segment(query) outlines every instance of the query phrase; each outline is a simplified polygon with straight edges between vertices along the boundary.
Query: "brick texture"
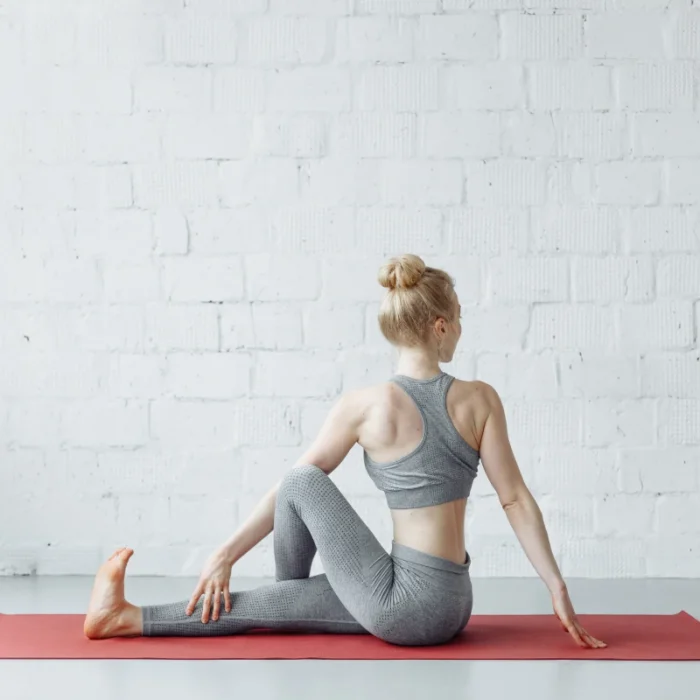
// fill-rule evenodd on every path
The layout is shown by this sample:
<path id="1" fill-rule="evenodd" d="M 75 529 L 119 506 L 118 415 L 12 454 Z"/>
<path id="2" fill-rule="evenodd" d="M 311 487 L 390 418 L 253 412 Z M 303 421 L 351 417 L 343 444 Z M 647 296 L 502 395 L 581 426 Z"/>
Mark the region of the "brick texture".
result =
<path id="1" fill-rule="evenodd" d="M 0 545 L 0 573 L 93 574 L 106 549 L 125 542 L 141 550 L 134 573 L 194 575 L 220 534 L 234 529 L 315 437 L 332 403 L 344 392 L 387 380 L 396 357 L 379 332 L 377 270 L 388 256 L 413 251 L 453 275 L 462 305 L 463 338 L 448 373 L 491 383 L 503 398 L 513 447 L 524 478 L 541 505 L 557 558 L 566 577 L 698 576 L 700 460 L 700 124 L 699 110 L 700 4 L 695 1 L 407 0 L 0 0 L 0 525 L 8 535 Z M 475 576 L 535 576 L 482 473 L 469 501 L 466 532 Z M 359 445 L 333 477 L 384 544 L 390 545 L 391 523 L 382 498 L 363 470 Z M 241 562 L 238 574 L 273 575 L 269 538 Z"/>

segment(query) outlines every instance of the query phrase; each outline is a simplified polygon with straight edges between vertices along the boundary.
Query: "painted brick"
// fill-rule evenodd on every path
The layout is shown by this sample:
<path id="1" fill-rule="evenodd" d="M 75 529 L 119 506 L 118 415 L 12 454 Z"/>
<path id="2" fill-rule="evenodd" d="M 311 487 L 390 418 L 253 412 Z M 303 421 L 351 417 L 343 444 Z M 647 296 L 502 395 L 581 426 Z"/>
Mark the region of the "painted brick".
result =
<path id="1" fill-rule="evenodd" d="M 533 488 L 540 494 L 549 494 L 554 497 L 561 495 L 576 496 L 599 496 L 618 493 L 617 478 L 618 471 L 615 462 L 615 451 L 606 449 L 582 449 L 578 447 L 549 447 L 541 448 L 535 447 Z"/>
<path id="2" fill-rule="evenodd" d="M 700 295 L 700 260 L 696 256 L 682 256 L 665 257 L 659 260 L 657 267 L 657 292 L 660 297 L 684 298 L 697 299 Z"/>
<path id="3" fill-rule="evenodd" d="M 190 257 L 164 259 L 161 264 L 161 275 L 165 299 L 176 302 L 221 302 L 242 299 L 244 294 L 243 266 L 240 258 L 232 257 L 208 258 Z"/>
<path id="4" fill-rule="evenodd" d="M 306 347 L 333 350 L 339 350 L 360 345 L 363 341 L 364 335 L 364 316 L 362 308 L 352 304 L 338 304 L 318 303 L 310 306 L 303 311 L 304 342 Z M 329 329 L 337 329 L 332 334 Z"/>
<path id="5" fill-rule="evenodd" d="M 639 533 L 651 530 L 653 522 L 656 497 L 639 494 L 635 495 L 621 494 L 616 494 L 603 497 L 595 502 L 595 534 L 604 537 L 633 537 Z"/>
<path id="6" fill-rule="evenodd" d="M 646 493 L 650 494 L 673 493 L 691 493 L 697 489 L 699 476 L 697 467 L 700 452 L 697 448 L 666 447 L 662 448 L 632 448 L 620 450 L 618 454 L 620 490 L 626 493 Z"/>
<path id="7" fill-rule="evenodd" d="M 415 24 L 409 19 L 398 17 L 353 17 L 338 21 L 336 45 L 336 59 L 341 62 L 367 61 L 384 62 L 410 61 L 413 55 Z"/>
<path id="8" fill-rule="evenodd" d="M 613 96 L 610 85 L 612 68 L 606 66 L 594 65 L 584 62 L 547 62 L 543 61 L 528 65 L 529 87 L 529 101 L 533 109 L 542 110 L 560 109 L 574 111 L 610 109 L 613 104 Z"/>
<path id="9" fill-rule="evenodd" d="M 574 258 L 572 265 L 573 299 L 577 302 L 591 302 L 603 304 L 619 301 L 637 302 L 654 300 L 654 268 L 652 258 L 637 256 L 636 257 Z"/>
<path id="10" fill-rule="evenodd" d="M 502 17 L 501 24 L 503 57 L 507 59 L 546 60 L 552 61 L 561 60 L 571 60 L 581 58 L 583 54 L 583 19 L 575 15 L 543 15 L 508 13 Z"/>
<path id="11" fill-rule="evenodd" d="M 320 66 L 318 67 L 302 67 L 291 70 L 274 71 L 269 77 L 267 97 L 269 108 L 273 110 L 330 112 L 343 112 L 349 110 L 351 102 L 351 85 L 349 72 L 335 67 Z"/>
<path id="12" fill-rule="evenodd" d="M 634 206 L 648 206 L 657 203 L 661 186 L 661 174 L 660 165 L 655 162 L 616 162 L 600 164 L 595 166 L 595 173 L 597 188 L 596 201 L 601 204 L 625 205 Z"/>
<path id="13" fill-rule="evenodd" d="M 299 171 L 297 163 L 291 159 L 272 159 L 268 160 L 221 161 L 218 171 L 218 187 L 214 191 L 219 190 L 221 201 L 226 207 L 233 207 L 253 205 L 279 205 L 285 203 L 292 203 L 298 201 L 299 183 Z M 213 196 L 208 203 L 215 204 Z"/>
<path id="14" fill-rule="evenodd" d="M 335 362 L 320 355 L 295 352 L 262 352 L 257 354 L 253 375 L 252 393 L 255 397 L 334 397 L 340 390 L 340 374 Z"/>
<path id="15" fill-rule="evenodd" d="M 416 48 L 416 57 L 420 60 L 442 60 L 449 59 L 462 61 L 492 59 L 498 59 L 499 28 L 497 16 L 484 13 L 476 13 L 468 16 L 453 17 L 437 15 L 422 15 L 419 20 Z"/>
<path id="16" fill-rule="evenodd" d="M 697 495 L 685 494 L 687 495 L 664 495 L 659 498 L 657 506 L 658 530 L 669 534 L 684 534 L 700 532 L 700 523 L 697 517 L 700 500 Z"/>
<path id="17" fill-rule="evenodd" d="M 294 257 L 290 256 L 282 257 L 265 254 L 247 256 L 245 260 L 245 272 L 248 298 L 257 301 L 312 300 L 318 297 L 319 291 L 319 280 L 318 265 L 315 260 L 298 256 Z"/>
<path id="18" fill-rule="evenodd" d="M 476 378 L 496 386 L 502 398 L 556 399 L 559 394 L 556 359 L 552 353 L 531 354 L 527 353 L 511 353 L 503 354 L 494 352 L 479 354 L 476 361 Z"/>
<path id="19" fill-rule="evenodd" d="M 318 157 L 327 155 L 327 147 L 326 125 L 323 119 L 314 115 L 299 114 L 291 116 L 263 115 L 256 118 L 253 123 L 252 130 L 251 152 L 268 156 L 295 157 Z"/>
<path id="20" fill-rule="evenodd" d="M 146 347 L 153 351 L 214 350 L 218 349 L 219 335 L 218 329 L 217 308 L 211 305 L 197 304 L 186 305 L 161 303 L 148 305 L 146 311 Z"/>
<path id="21" fill-rule="evenodd" d="M 544 204 L 546 191 L 545 182 L 545 168 L 540 163 L 514 159 L 502 159 L 498 161 L 481 162 L 469 161 L 465 163 L 464 172 L 466 183 L 466 200 L 467 205 L 489 207 L 539 205 Z"/>
<path id="22" fill-rule="evenodd" d="M 204 68 L 184 67 L 153 67 L 141 69 L 134 77 L 134 104 L 137 112 L 141 112 L 205 114 L 209 111 L 212 100 L 212 74 Z"/>
<path id="23" fill-rule="evenodd" d="M 387 161 L 381 171 L 379 187 L 382 201 L 389 204 L 405 205 L 418 203 L 433 205 L 452 205 L 462 203 L 463 174 L 461 163 L 453 160 L 437 161 L 429 160 L 423 161 L 413 160 L 409 162 L 397 161 Z"/>
<path id="24" fill-rule="evenodd" d="M 689 301 L 660 301 L 650 304 L 622 307 L 619 312 L 619 321 L 621 345 L 623 349 L 657 349 L 690 348 L 693 343 L 693 309 Z"/>
<path id="25" fill-rule="evenodd" d="M 695 350 L 687 353 L 665 353 L 643 356 L 641 362 L 642 392 L 648 396 L 653 396 L 679 398 L 692 398 L 700 395 L 700 352 Z"/>
<path id="26" fill-rule="evenodd" d="M 532 220 L 533 242 L 535 250 L 546 253 L 594 253 L 617 252 L 620 248 L 621 233 L 623 225 L 620 215 L 611 208 L 567 208 L 543 207 L 532 209 Z"/>
<path id="27" fill-rule="evenodd" d="M 700 445 L 700 399 L 661 399 L 659 407 L 660 438 L 663 444 Z"/>
<path id="28" fill-rule="evenodd" d="M 421 120 L 418 141 L 418 154 L 430 158 L 452 158 L 461 156 L 471 158 L 500 156 L 501 150 L 501 136 L 502 128 L 501 121 L 489 112 L 461 112 L 443 112 L 426 114 Z"/>
<path id="29" fill-rule="evenodd" d="M 237 67 L 227 67 L 215 72 L 213 80 L 213 108 L 216 113 L 257 113 L 262 111 L 266 103 L 266 73 L 261 69 Z"/>
<path id="30" fill-rule="evenodd" d="M 123 354 L 109 357 L 108 384 L 110 393 L 119 398 L 148 399 L 157 399 L 163 391 L 164 359 L 157 355 L 135 354 Z"/>
<path id="31" fill-rule="evenodd" d="M 442 221 L 439 210 L 429 208 L 415 209 L 375 207 L 358 209 L 356 223 L 356 245 L 360 250 L 391 255 L 398 251 L 404 251 L 416 254 L 430 254 L 443 248 L 441 229 Z"/>
<path id="32" fill-rule="evenodd" d="M 149 209 L 184 207 L 212 206 L 218 203 L 217 189 L 218 179 L 217 163 L 197 161 L 190 163 L 168 163 L 152 166 L 135 166 L 133 172 L 134 203 L 140 208 Z"/>
<path id="33" fill-rule="evenodd" d="M 613 399 L 604 398 L 585 401 L 584 407 L 585 421 L 584 440 L 585 444 L 594 447 L 618 446 L 629 447 L 633 445 L 650 446 L 656 444 L 657 421 L 655 401 L 649 400 L 629 400 L 617 401 Z"/>
<path id="34" fill-rule="evenodd" d="M 318 160 L 310 160 L 299 167 L 299 178 L 300 200 L 303 206 L 319 206 L 324 207 L 358 205 L 367 205 L 377 203 L 380 195 L 377 183 L 378 178 L 377 167 L 372 161 L 354 158 L 326 158 Z"/>
<path id="35" fill-rule="evenodd" d="M 271 218 L 270 227 L 274 249 L 281 252 L 314 254 L 327 253 L 354 252 L 356 248 L 355 241 L 355 210 L 349 207 L 313 207 L 282 208 L 277 210 Z M 362 216 L 362 210 L 358 210 L 358 218 Z"/>
<path id="36" fill-rule="evenodd" d="M 252 316 L 251 324 L 253 339 L 246 345 L 272 350 L 288 349 L 293 350 L 303 346 L 302 317 L 301 306 L 295 302 L 264 302 L 251 304 Z M 224 327 L 222 325 L 222 342 L 225 346 L 228 336 Z M 238 339 L 241 335 L 235 332 L 235 325 L 233 338 Z"/>
<path id="37" fill-rule="evenodd" d="M 207 15 L 191 12 L 183 15 L 167 19 L 164 32 L 165 58 L 168 63 L 193 65 L 202 64 L 230 64 L 236 61 L 238 49 L 238 39 L 235 20 L 224 15 Z"/>
<path id="38" fill-rule="evenodd" d="M 594 352 L 578 352 L 562 352 L 559 358 L 559 371 L 562 395 L 570 397 L 601 398 L 623 398 L 640 396 L 640 361 L 635 355 L 614 357 Z"/>
<path id="39" fill-rule="evenodd" d="M 665 57 L 663 36 L 664 16 L 663 12 L 643 11 L 629 12 L 612 12 L 588 17 L 585 26 L 586 56 L 592 59 L 656 59 Z"/>
<path id="40" fill-rule="evenodd" d="M 148 442 L 148 412 L 146 404 L 138 401 L 104 400 L 66 404 L 61 422 L 61 435 L 68 445 L 77 447 L 139 446 Z"/>
<path id="41" fill-rule="evenodd" d="M 330 26 L 323 18 L 305 17 L 272 17 L 252 17 L 240 24 L 240 46 L 239 61 L 245 64 L 259 65 L 304 64 L 321 62 L 327 54 L 330 36 Z"/>
<path id="42" fill-rule="evenodd" d="M 252 128 L 250 121 L 243 119 L 232 119 L 228 116 L 196 117 L 189 115 L 173 115 L 167 120 L 163 133 L 163 151 L 165 157 L 180 160 L 224 160 L 242 158 L 249 154 Z"/>
<path id="43" fill-rule="evenodd" d="M 611 309 L 590 304 L 537 304 L 532 309 L 532 315 L 527 338 L 528 346 L 534 349 L 556 348 L 560 350 L 610 350 L 616 347 L 614 315 Z"/>
<path id="44" fill-rule="evenodd" d="M 524 106 L 525 92 L 523 83 L 524 67 L 514 62 L 493 62 L 485 61 L 477 66 L 445 64 L 440 73 L 440 105 L 449 110 L 509 110 Z"/>
<path id="45" fill-rule="evenodd" d="M 251 358 L 249 354 L 238 353 L 173 353 L 166 358 L 165 369 L 165 394 L 178 398 L 225 399 L 246 396 L 250 390 Z"/>
<path id="46" fill-rule="evenodd" d="M 269 227 L 265 210 L 249 207 L 234 209 L 196 209 L 187 219 L 191 249 L 194 254 L 225 255 L 241 253 L 260 253 L 266 251 L 270 245 Z"/>
<path id="47" fill-rule="evenodd" d="M 338 115 L 331 133 L 331 146 L 333 153 L 351 156 L 398 158 L 415 156 L 417 148 L 417 120 L 416 115 L 404 113 L 396 114 L 374 113 L 345 114 Z"/>
<path id="48" fill-rule="evenodd" d="M 638 63 L 621 64 L 616 67 L 615 76 L 621 108 L 633 112 L 641 112 L 649 110 L 670 111 L 691 109 L 692 95 L 691 85 L 693 80 L 691 64 L 679 61 L 670 63 L 647 61 Z"/>
<path id="49" fill-rule="evenodd" d="M 566 301 L 568 297 L 569 277 L 568 261 L 562 259 L 514 258 L 505 257 L 492 259 L 489 264 L 488 298 L 497 303 L 505 303 L 522 301 L 539 302 L 549 302 Z"/>
<path id="50" fill-rule="evenodd" d="M 528 248 L 528 214 L 526 209 L 512 208 L 491 209 L 480 207 L 472 208 L 450 208 L 445 211 L 445 229 L 451 252 L 479 255 L 501 255 L 509 253 L 525 253 Z"/>
<path id="51" fill-rule="evenodd" d="M 504 402 L 510 432 L 513 441 L 531 445 L 567 445 L 579 443 L 582 429 L 582 412 L 580 404 L 559 400 L 549 400 L 527 401 L 520 399 Z"/>
<path id="52" fill-rule="evenodd" d="M 630 253 L 658 252 L 662 253 L 683 252 L 696 252 L 700 250 L 700 239 L 693 229 L 693 223 L 686 213 L 677 207 L 644 207 L 631 210 L 626 225 L 626 243 Z"/>
<path id="53" fill-rule="evenodd" d="M 439 76 L 436 68 L 429 66 L 414 67 L 410 64 L 400 66 L 378 66 L 370 67 L 361 72 L 357 80 L 354 97 L 355 108 L 364 111 L 387 111 L 400 113 L 437 110 L 439 100 Z"/>
<path id="54" fill-rule="evenodd" d="M 376 317 L 386 291 L 377 283 L 378 268 L 391 256 L 412 252 L 451 275 L 462 306 L 462 338 L 446 371 L 462 378 L 487 380 L 505 400 L 511 440 L 522 476 L 542 507 L 555 554 L 565 577 L 700 577 L 697 548 L 700 429 L 698 353 L 700 224 L 697 98 L 698 1 L 632 0 L 571 2 L 496 0 L 126 0 L 0 0 L 0 251 L 0 462 L 9 468 L 9 507 L 0 511 L 0 531 L 24 533 L 0 546 L 0 573 L 91 574 L 125 536 L 141 545 L 133 573 L 198 576 L 213 546 L 238 526 L 314 438 L 338 395 L 385 381 L 396 369 L 396 350 L 381 336 Z M 535 576 L 486 476 L 481 476 L 467 505 L 468 546 L 477 576 Z M 362 464 L 362 447 L 357 444 L 332 477 L 384 545 L 391 547 L 391 517 Z M 236 575 L 275 576 L 270 537 L 237 564 Z M 228 495 L 211 504 L 212 481 Z"/>

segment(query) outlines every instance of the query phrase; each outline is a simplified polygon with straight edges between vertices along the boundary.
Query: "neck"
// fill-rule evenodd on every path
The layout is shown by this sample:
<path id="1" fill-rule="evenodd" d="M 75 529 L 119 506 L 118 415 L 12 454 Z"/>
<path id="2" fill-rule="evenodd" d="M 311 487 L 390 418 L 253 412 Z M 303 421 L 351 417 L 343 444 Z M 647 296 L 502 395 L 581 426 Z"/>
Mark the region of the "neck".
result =
<path id="1" fill-rule="evenodd" d="M 396 368 L 396 373 L 419 379 L 428 379 L 440 373 L 441 369 L 438 362 L 437 356 L 429 353 L 424 350 L 411 349 L 400 349 L 399 356 Z"/>

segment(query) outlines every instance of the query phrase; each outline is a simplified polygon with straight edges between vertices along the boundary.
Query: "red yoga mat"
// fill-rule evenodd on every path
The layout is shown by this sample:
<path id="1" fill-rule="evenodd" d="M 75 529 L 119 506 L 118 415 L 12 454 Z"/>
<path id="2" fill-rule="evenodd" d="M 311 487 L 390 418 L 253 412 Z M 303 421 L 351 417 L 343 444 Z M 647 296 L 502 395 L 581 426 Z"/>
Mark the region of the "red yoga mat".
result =
<path id="1" fill-rule="evenodd" d="M 405 659 L 483 659 L 700 660 L 700 622 L 683 610 L 675 615 L 578 615 L 585 629 L 608 644 L 606 649 L 584 649 L 577 647 L 570 635 L 564 632 L 554 615 L 473 615 L 465 630 L 450 643 L 429 647 L 405 647 L 388 644 L 370 635 L 303 634 L 256 631 L 237 636 L 188 638 L 178 637 L 121 638 L 96 641 L 85 639 L 82 629 L 84 615 L 0 615 L 0 658 L 45 659 L 363 659 L 382 660 Z"/>

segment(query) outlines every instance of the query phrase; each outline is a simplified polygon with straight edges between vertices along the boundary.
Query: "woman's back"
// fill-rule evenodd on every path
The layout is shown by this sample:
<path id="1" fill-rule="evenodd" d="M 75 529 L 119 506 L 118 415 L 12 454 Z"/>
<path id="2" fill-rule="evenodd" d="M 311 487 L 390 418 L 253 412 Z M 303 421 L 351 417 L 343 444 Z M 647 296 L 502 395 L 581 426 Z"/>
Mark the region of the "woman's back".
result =
<path id="1" fill-rule="evenodd" d="M 396 374 L 391 381 L 369 387 L 362 392 L 364 412 L 358 441 L 365 451 L 365 462 L 371 475 L 380 488 L 390 486 L 398 490 L 386 492 L 392 515 L 395 541 L 459 563 L 464 563 L 464 524 L 467 496 L 476 471 L 480 441 L 489 410 L 481 382 L 460 381 L 442 373 L 426 379 L 417 379 Z"/>

